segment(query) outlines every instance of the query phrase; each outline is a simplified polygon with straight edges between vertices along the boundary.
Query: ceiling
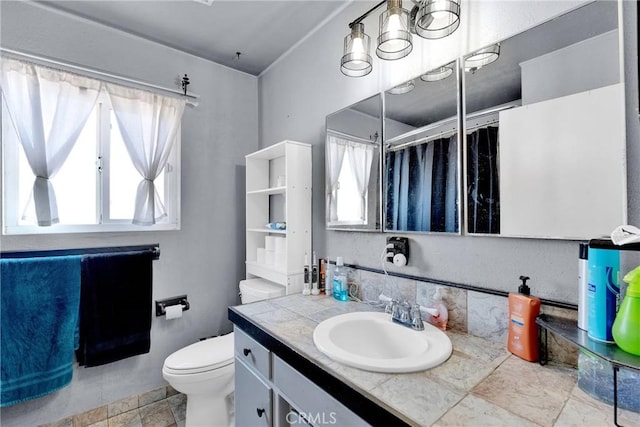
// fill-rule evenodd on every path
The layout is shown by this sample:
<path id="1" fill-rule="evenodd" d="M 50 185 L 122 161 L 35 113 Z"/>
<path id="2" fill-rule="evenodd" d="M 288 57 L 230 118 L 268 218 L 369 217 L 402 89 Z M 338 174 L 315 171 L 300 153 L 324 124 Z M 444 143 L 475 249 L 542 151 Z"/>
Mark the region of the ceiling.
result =
<path id="1" fill-rule="evenodd" d="M 258 75 L 327 19 L 347 6 L 352 0 L 215 0 L 208 6 L 206 0 L 165 0 L 161 1 L 141 0 L 68 0 L 64 1 L 36 0 L 40 4 L 110 26 L 253 75 Z"/>

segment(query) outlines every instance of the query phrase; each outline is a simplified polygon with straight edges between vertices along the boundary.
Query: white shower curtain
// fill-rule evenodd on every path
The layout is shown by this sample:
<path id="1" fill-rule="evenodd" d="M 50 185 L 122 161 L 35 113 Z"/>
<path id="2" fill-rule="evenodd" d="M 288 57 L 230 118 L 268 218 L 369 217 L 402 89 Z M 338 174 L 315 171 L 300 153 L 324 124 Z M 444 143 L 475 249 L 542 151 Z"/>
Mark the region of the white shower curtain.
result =
<path id="1" fill-rule="evenodd" d="M 1 77 L 0 84 L 8 112 L 30 167 L 35 177 L 32 193 L 38 225 L 49 226 L 59 222 L 55 192 L 50 180 L 61 168 L 76 142 L 97 100 L 101 85 L 100 81 L 70 73 L 41 66 L 26 62 L 3 57 L 1 63 Z"/>
<path id="2" fill-rule="evenodd" d="M 184 99 L 166 96 L 137 89 L 124 87 L 107 83 L 106 86 L 127 151 L 136 169 L 143 178 L 138 186 L 137 190 L 133 223 L 139 225 L 152 225 L 167 215 L 166 210 L 155 188 L 154 181 L 164 168 L 174 144 L 184 110 L 185 104 Z"/>

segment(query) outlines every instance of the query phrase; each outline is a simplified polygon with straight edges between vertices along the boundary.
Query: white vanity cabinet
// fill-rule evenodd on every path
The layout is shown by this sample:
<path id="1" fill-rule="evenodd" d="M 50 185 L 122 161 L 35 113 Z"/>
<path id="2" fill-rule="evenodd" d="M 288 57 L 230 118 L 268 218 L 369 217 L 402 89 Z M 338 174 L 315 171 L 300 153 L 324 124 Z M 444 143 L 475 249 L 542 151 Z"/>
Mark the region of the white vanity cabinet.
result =
<path id="1" fill-rule="evenodd" d="M 267 349 L 239 329 L 235 327 L 234 340 L 235 388 L 234 397 L 235 426 L 240 427 L 273 426 L 273 415 L 272 386 L 270 382 L 271 374 L 271 354 Z"/>
<path id="2" fill-rule="evenodd" d="M 249 427 L 270 426 L 279 427 L 312 425 L 363 426 L 369 425 L 345 406 L 284 361 L 252 338 L 239 328 L 235 326 L 235 395 L 234 399 L 235 423 L 237 427 Z"/>
<path id="3" fill-rule="evenodd" d="M 291 412 L 287 416 L 288 425 L 307 422 L 311 425 L 362 426 L 368 426 L 368 424 L 342 404 L 277 356 L 273 355 L 273 382 L 278 390 L 279 398 L 290 404 Z"/>
<path id="4" fill-rule="evenodd" d="M 302 291 L 304 258 L 306 252 L 311 262 L 312 206 L 312 149 L 310 144 L 286 140 L 250 154 L 246 156 L 246 279 L 261 277 L 286 287 L 286 294 L 298 293 Z M 286 222 L 286 230 L 269 229 L 266 225 L 275 222 Z M 268 248 L 269 243 L 276 246 Z"/>

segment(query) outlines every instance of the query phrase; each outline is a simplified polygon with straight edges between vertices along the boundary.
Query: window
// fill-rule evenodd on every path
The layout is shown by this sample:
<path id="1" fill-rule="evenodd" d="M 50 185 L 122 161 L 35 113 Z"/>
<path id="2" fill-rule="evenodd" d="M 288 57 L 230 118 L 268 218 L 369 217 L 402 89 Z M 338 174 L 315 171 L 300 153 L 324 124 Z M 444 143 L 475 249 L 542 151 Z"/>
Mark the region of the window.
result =
<path id="1" fill-rule="evenodd" d="M 120 88 L 121 92 L 128 91 L 126 100 L 119 100 L 123 112 L 122 123 L 118 119 L 110 100 L 117 99 L 118 93 L 107 84 L 100 87 L 97 100 L 68 155 L 57 171 L 51 174 L 48 180 L 54 190 L 59 222 L 50 226 L 43 226 L 37 215 L 34 200 L 34 188 L 35 174 L 18 136 L 18 128 L 10 113 L 11 104 L 3 97 L 2 112 L 3 234 L 22 234 L 179 229 L 180 165 L 180 131 L 179 120 L 183 112 L 180 108 L 177 128 L 167 134 L 174 144 L 168 144 L 166 163 L 139 158 L 137 168 L 131 158 L 141 157 L 140 153 L 130 154 L 123 135 L 128 135 L 131 142 L 135 144 L 139 135 L 129 129 L 128 133 L 121 130 L 121 124 L 135 128 L 142 128 L 135 117 L 131 118 L 131 113 L 140 111 L 149 112 L 144 108 L 127 104 L 131 97 L 130 91 L 140 91 L 136 89 Z M 147 198 L 151 198 L 152 222 L 148 225 L 134 224 L 134 213 L 148 208 Z M 153 104 L 152 113 L 162 120 L 164 103 L 159 106 Z M 45 105 L 44 100 L 42 106 L 43 128 L 49 129 Z M 140 193 L 150 186 L 147 181 L 153 181 L 150 192 L 155 188 L 155 197 Z M 142 170 L 149 163 L 155 165 L 159 171 Z M 4 89 L 9 84 L 5 78 L 2 82 Z M 147 176 L 156 178 L 143 180 L 143 174 Z M 157 97 L 161 95 L 146 93 L 151 97 Z M 140 150 L 145 153 L 151 150 Z"/>

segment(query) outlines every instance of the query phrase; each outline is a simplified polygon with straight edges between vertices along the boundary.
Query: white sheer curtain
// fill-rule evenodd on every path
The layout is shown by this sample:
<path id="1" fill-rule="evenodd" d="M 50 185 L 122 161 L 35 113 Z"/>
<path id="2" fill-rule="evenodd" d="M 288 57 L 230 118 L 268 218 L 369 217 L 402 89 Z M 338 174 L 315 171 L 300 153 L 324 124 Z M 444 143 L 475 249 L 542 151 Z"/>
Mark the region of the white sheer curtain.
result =
<path id="1" fill-rule="evenodd" d="M 143 178 L 138 186 L 137 190 L 133 223 L 139 225 L 152 225 L 167 215 L 166 210 L 153 182 L 166 166 L 167 160 L 176 139 L 185 105 L 185 101 L 179 98 L 166 96 L 137 89 L 110 84 L 106 84 L 116 118 L 128 153 L 136 169 Z"/>
<path id="2" fill-rule="evenodd" d="M 100 81 L 66 72 L 49 68 L 26 62 L 3 57 L 1 63 L 1 76 L 0 84 L 8 112 L 35 178 L 32 193 L 38 223 L 41 227 L 59 223 L 55 192 L 50 180 L 59 170 L 66 160 L 96 103 L 101 85 Z"/>
<path id="3" fill-rule="evenodd" d="M 364 222 L 366 220 L 365 216 L 367 211 L 366 206 L 367 196 L 373 158 L 375 146 L 369 144 L 350 141 L 347 146 L 351 167 L 361 199 L 361 208 L 360 212 L 361 218 Z"/>
<path id="4" fill-rule="evenodd" d="M 346 148 L 346 140 L 335 135 L 328 133 L 327 135 L 326 162 L 329 173 L 328 174 L 327 196 L 330 208 L 329 217 L 330 222 L 334 222 L 338 220 L 337 209 L 337 196 L 339 177 L 343 162 Z"/>

